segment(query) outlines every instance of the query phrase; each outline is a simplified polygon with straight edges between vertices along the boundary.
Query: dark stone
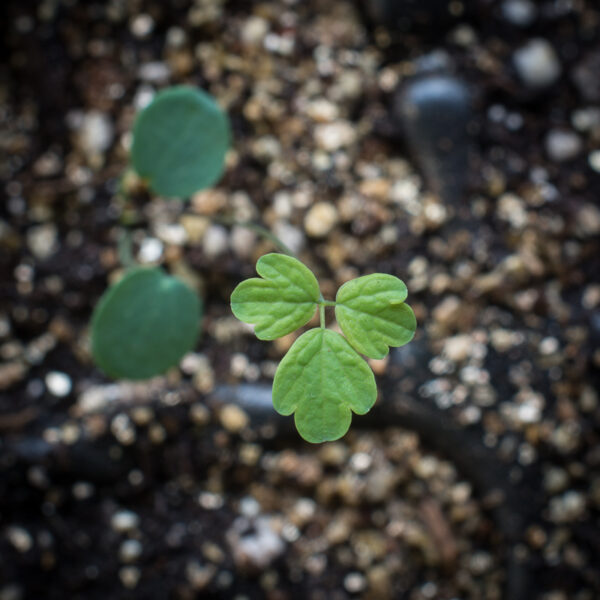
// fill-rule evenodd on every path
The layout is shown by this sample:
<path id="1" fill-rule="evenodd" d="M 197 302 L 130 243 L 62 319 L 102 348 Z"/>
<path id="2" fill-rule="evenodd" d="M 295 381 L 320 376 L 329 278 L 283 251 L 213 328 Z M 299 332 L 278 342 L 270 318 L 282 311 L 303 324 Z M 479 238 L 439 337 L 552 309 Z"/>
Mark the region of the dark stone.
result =
<path id="1" fill-rule="evenodd" d="M 463 198 L 467 182 L 470 140 L 468 132 L 468 125 L 472 115 L 471 104 L 471 94 L 466 84 L 454 76 L 444 73 L 431 73 L 417 76 L 399 88 L 394 98 L 393 115 L 399 122 L 409 150 L 424 175 L 429 188 L 447 202 L 458 202 Z"/>

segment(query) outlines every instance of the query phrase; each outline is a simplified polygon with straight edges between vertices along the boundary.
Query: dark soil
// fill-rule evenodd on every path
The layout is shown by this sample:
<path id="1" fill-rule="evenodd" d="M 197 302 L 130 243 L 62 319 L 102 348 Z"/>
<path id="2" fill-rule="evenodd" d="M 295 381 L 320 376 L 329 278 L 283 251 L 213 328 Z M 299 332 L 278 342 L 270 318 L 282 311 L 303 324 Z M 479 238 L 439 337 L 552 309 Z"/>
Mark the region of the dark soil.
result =
<path id="1" fill-rule="evenodd" d="M 591 600 L 600 597 L 600 410 L 599 404 L 600 198 L 600 11 L 594 2 L 537 2 L 531 22 L 517 24 L 507 17 L 506 5 L 532 6 L 527 0 L 451 2 L 447 17 L 438 2 L 242 2 L 238 1 L 20 2 L 5 0 L 0 7 L 0 173 L 3 200 L 0 206 L 0 600 L 52 598 L 429 599 Z M 315 446 L 301 441 L 290 421 L 271 410 L 269 392 L 275 367 L 293 340 L 261 343 L 229 313 L 228 295 L 271 245 L 204 219 L 218 213 L 261 222 L 290 244 L 317 274 L 327 298 L 350 277 L 377 271 L 392 273 L 406 281 L 419 326 L 414 342 L 373 363 L 381 395 L 375 408 L 365 417 L 354 416 L 350 432 L 338 442 Z M 168 375 L 145 383 L 109 382 L 90 360 L 88 323 L 95 303 L 121 270 L 117 244 L 123 227 L 129 229 L 139 259 L 159 262 L 200 291 L 204 304 L 203 333 L 193 353 Z M 156 89 L 180 82 L 203 87 L 216 96 L 231 116 L 235 147 L 218 189 L 196 195 L 187 208 L 132 186 L 127 202 L 117 195 L 135 113 Z M 470 101 L 457 109 L 468 135 L 412 126 L 399 106 L 420 80 L 444 76 L 468 88 Z M 532 86 L 515 65 L 514 52 L 540 37 L 550 44 L 560 71 L 543 87 Z M 450 153 L 427 156 L 444 136 L 452 136 Z M 441 96 L 439 107 L 453 124 L 453 107 Z M 386 17 L 372 8 L 391 6 Z"/>

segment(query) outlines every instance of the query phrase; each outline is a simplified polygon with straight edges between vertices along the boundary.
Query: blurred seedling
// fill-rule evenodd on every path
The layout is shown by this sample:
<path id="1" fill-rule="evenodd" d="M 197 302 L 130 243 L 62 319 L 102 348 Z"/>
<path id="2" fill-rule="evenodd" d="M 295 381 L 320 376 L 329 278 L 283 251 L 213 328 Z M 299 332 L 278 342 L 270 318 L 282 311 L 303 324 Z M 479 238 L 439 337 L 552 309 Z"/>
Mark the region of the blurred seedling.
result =
<path id="1" fill-rule="evenodd" d="M 283 252 L 264 255 L 258 260 L 256 268 L 261 277 L 242 281 L 231 296 L 231 308 L 236 318 L 254 325 L 258 339 L 273 340 L 291 333 L 307 324 L 318 310 L 321 326 L 303 333 L 294 343 L 278 367 L 273 384 L 273 405 L 281 415 L 294 415 L 299 434 L 310 443 L 339 439 L 349 429 L 352 412 L 365 415 L 375 403 L 377 391 L 373 372 L 360 354 L 373 359 L 385 358 L 391 346 L 402 346 L 412 339 L 417 323 L 412 310 L 405 302 L 408 289 L 401 280 L 391 275 L 376 273 L 349 281 L 338 290 L 335 301 L 325 301 L 313 273 L 271 232 L 256 224 L 224 221 L 250 228 L 271 242 Z M 186 284 L 157 267 L 132 266 L 131 249 L 125 244 L 121 252 L 127 271 L 120 281 L 109 288 L 98 302 L 92 318 L 92 354 L 97 365 L 110 377 L 127 379 L 144 379 L 164 373 L 194 347 L 200 332 L 201 300 Z M 131 156 L 132 168 L 152 192 L 166 197 L 185 198 L 214 184 L 222 174 L 230 139 L 230 129 L 227 117 L 211 96 L 199 89 L 179 86 L 158 93 L 152 103 L 139 114 L 134 127 Z M 344 336 L 325 327 L 325 310 L 332 306 Z"/>
<path id="2" fill-rule="evenodd" d="M 159 375 L 178 364 L 182 357 L 193 348 L 199 336 L 202 310 L 200 297 L 183 282 L 157 267 L 142 267 L 132 265 L 129 237 L 125 234 L 121 254 L 127 270 L 121 280 L 106 291 L 95 308 L 92 320 L 91 335 L 92 355 L 97 365 L 110 377 L 128 379 L 144 379 Z M 134 126 L 131 153 L 132 169 L 152 192 L 168 198 L 184 198 L 217 182 L 224 169 L 225 156 L 230 144 L 230 128 L 228 118 L 211 96 L 202 90 L 185 86 L 176 86 L 157 93 L 154 99 L 138 116 Z"/>

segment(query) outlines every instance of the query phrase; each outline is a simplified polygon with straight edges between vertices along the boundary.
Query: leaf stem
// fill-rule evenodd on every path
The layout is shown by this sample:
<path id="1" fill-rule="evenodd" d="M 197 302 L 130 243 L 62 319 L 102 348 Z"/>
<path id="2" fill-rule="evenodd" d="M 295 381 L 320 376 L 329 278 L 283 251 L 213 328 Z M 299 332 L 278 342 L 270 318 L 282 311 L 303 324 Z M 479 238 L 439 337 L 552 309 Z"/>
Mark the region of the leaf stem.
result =
<path id="1" fill-rule="evenodd" d="M 121 263 L 124 268 L 128 269 L 136 264 L 133 254 L 133 246 L 131 233 L 129 229 L 121 227 L 118 242 L 118 256 Z"/>
<path id="2" fill-rule="evenodd" d="M 319 304 L 320 323 L 320 327 L 321 329 L 325 329 L 325 305 L 323 304 Z"/>
<path id="3" fill-rule="evenodd" d="M 293 251 L 273 233 L 264 227 L 255 223 L 248 221 L 239 221 L 232 218 L 217 216 L 210 216 L 209 218 L 213 221 L 225 225 L 243 227 L 255 232 L 260 236 L 269 241 L 283 253 L 294 258 L 298 258 Z"/>

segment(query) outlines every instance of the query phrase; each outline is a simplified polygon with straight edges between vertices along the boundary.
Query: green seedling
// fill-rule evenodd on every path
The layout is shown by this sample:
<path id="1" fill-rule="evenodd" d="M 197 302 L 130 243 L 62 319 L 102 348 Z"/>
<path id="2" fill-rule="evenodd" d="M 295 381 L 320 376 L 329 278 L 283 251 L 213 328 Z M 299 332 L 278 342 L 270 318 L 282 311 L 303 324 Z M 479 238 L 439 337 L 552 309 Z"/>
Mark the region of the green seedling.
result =
<path id="1" fill-rule="evenodd" d="M 261 340 L 272 340 L 286 335 L 307 324 L 318 309 L 320 317 L 320 327 L 311 329 L 297 339 L 279 365 L 273 383 L 273 406 L 281 415 L 295 414 L 295 423 L 299 433 L 305 440 L 315 443 L 339 439 L 349 430 L 352 412 L 361 415 L 367 413 L 376 401 L 377 391 L 373 372 L 359 353 L 369 358 L 380 359 L 387 355 L 390 347 L 402 346 L 411 340 L 416 330 L 416 320 L 412 309 L 405 303 L 407 288 L 401 280 L 391 275 L 378 273 L 357 278 L 346 283 L 338 290 L 335 301 L 326 301 L 320 292 L 316 277 L 306 266 L 294 257 L 273 253 L 260 257 L 255 268 L 261 277 L 244 281 L 237 286 L 231 296 L 232 313 L 241 321 L 255 325 L 255 334 Z M 344 336 L 325 328 L 325 307 L 335 307 L 336 318 Z"/>
<path id="2" fill-rule="evenodd" d="M 176 86 L 159 92 L 151 103 L 139 115 L 134 126 L 131 158 L 134 169 L 153 191 L 162 196 L 184 198 L 215 184 L 222 174 L 227 150 L 230 144 L 230 128 L 228 118 L 211 96 L 202 90 L 185 86 Z"/>
<path id="3" fill-rule="evenodd" d="M 184 283 L 156 268 L 134 268 L 126 273 L 121 281 L 107 290 L 94 310 L 91 332 L 92 355 L 97 365 L 108 375 L 115 378 L 144 379 L 159 375 L 178 363 L 185 353 L 192 349 L 200 332 L 200 299 Z M 184 198 L 215 183 L 222 174 L 230 141 L 230 128 L 227 116 L 208 93 L 196 88 L 177 86 L 157 93 L 154 99 L 138 116 L 134 126 L 131 159 L 133 169 L 152 191 L 162 196 Z M 132 261 L 129 247 L 125 243 L 122 261 L 127 268 Z"/>
<path id="4" fill-rule="evenodd" d="M 110 377 L 139 380 L 151 377 L 164 372 L 178 363 L 182 356 L 193 348 L 198 334 L 198 326 L 201 313 L 201 306 L 198 296 L 181 281 L 164 273 L 162 269 L 138 267 L 131 270 L 117 283 L 109 288 L 96 306 L 92 319 L 92 354 L 98 366 Z"/>
<path id="5" fill-rule="evenodd" d="M 231 296 L 232 311 L 240 320 L 254 325 L 257 338 L 264 340 L 273 340 L 291 333 L 307 324 L 318 309 L 321 327 L 311 329 L 298 337 L 278 367 L 273 384 L 273 405 L 281 415 L 295 414 L 295 422 L 300 435 L 310 443 L 339 439 L 349 429 L 352 412 L 365 415 L 376 401 L 377 391 L 374 374 L 361 355 L 379 360 L 387 355 L 391 346 L 400 346 L 412 340 L 416 327 L 413 311 L 405 302 L 407 290 L 403 282 L 390 274 L 371 274 L 345 283 L 338 291 L 335 301 L 324 300 L 314 274 L 291 253 L 273 234 L 256 224 L 231 222 L 251 228 L 287 254 L 268 254 L 260 258 L 256 266 L 259 276 L 240 283 Z M 193 348 L 200 330 L 201 303 L 197 295 L 182 282 L 158 268 L 133 267 L 102 296 L 93 314 L 91 331 L 92 354 L 98 366 L 109 376 L 128 379 L 144 379 L 164 373 Z M 230 123 L 213 98 L 201 90 L 180 86 L 159 92 L 151 104 L 139 114 L 134 127 L 131 157 L 133 169 L 152 191 L 162 196 L 184 198 L 215 183 L 222 174 L 230 139 Z M 335 315 L 344 336 L 325 327 L 325 307 L 335 307 Z M 123 235 L 125 243 L 121 249 L 122 263 L 128 268 L 131 261 L 130 235 Z"/>

